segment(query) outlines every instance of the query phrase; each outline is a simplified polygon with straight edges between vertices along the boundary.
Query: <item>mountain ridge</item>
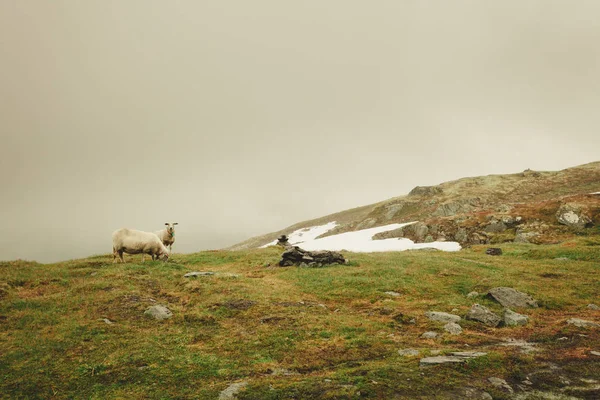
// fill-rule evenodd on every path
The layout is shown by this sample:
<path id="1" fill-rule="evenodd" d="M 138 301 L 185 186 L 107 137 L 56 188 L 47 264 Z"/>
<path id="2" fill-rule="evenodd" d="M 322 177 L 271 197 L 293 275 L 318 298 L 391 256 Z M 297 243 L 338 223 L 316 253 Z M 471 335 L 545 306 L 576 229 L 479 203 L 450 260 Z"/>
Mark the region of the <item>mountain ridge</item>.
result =
<path id="1" fill-rule="evenodd" d="M 600 196 L 591 194 L 600 191 L 600 160 L 558 171 L 535 171 L 528 169 L 518 173 L 465 177 L 431 186 L 417 186 L 407 194 L 297 223 L 277 231 L 254 237 L 229 247 L 229 251 L 260 247 L 276 239 L 279 235 L 288 234 L 296 230 L 324 224 L 335 221 L 339 224 L 322 237 L 394 223 L 419 222 L 407 228 L 383 234 L 379 238 L 405 237 L 418 242 L 453 240 L 467 246 L 474 244 L 522 241 L 537 243 L 554 243 L 576 234 L 597 233 L 597 227 L 600 223 Z M 572 226 L 560 221 L 558 214 L 574 213 L 583 224 Z"/>

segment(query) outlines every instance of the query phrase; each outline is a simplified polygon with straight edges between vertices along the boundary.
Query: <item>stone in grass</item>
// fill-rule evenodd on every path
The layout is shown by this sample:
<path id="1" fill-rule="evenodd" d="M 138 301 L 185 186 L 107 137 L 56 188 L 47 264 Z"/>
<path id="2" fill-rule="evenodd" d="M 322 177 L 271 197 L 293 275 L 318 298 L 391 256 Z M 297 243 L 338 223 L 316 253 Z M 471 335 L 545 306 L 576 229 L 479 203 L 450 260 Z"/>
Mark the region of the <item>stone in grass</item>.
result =
<path id="1" fill-rule="evenodd" d="M 523 326 L 527 324 L 528 322 L 528 318 L 530 317 L 515 312 L 509 309 L 505 309 L 504 312 L 504 317 L 503 319 L 504 325 L 509 326 Z"/>
<path id="2" fill-rule="evenodd" d="M 488 255 L 497 256 L 502 255 L 502 249 L 500 248 L 489 248 L 486 250 L 486 254 Z"/>
<path id="3" fill-rule="evenodd" d="M 590 321 L 576 318 L 572 318 L 568 320 L 567 321 L 568 324 L 575 325 L 576 327 L 589 328 L 596 328 L 600 327 L 600 324 Z"/>
<path id="4" fill-rule="evenodd" d="M 394 297 L 399 297 L 401 294 L 397 292 L 393 291 L 388 291 L 384 292 L 384 294 Z"/>
<path id="5" fill-rule="evenodd" d="M 479 292 L 473 291 L 467 294 L 467 298 L 472 298 L 477 297 L 481 294 L 477 293 Z"/>
<path id="6" fill-rule="evenodd" d="M 493 386 L 503 391 L 508 393 L 512 393 L 514 392 L 511 386 L 503 379 L 495 377 L 491 377 L 487 379 Z"/>
<path id="7" fill-rule="evenodd" d="M 443 356 L 427 357 L 420 360 L 420 366 L 429 366 L 433 365 L 446 364 L 465 363 L 467 360 L 487 355 L 487 353 L 479 352 L 454 352 L 447 356 Z"/>
<path id="8" fill-rule="evenodd" d="M 600 310 L 600 306 L 599 306 L 595 304 L 588 304 L 587 307 L 587 309 L 599 311 L 597 310 Z"/>
<path id="9" fill-rule="evenodd" d="M 444 327 L 444 330 L 453 335 L 458 335 L 462 333 L 462 329 L 461 326 L 456 323 L 452 322 L 448 322 Z"/>
<path id="10" fill-rule="evenodd" d="M 492 312 L 486 307 L 482 306 L 478 304 L 474 304 L 467 314 L 465 318 L 468 320 L 472 320 L 477 321 L 483 323 L 488 326 L 493 327 L 497 327 L 503 319 L 496 314 Z"/>
<path id="11" fill-rule="evenodd" d="M 172 313 L 168 308 L 162 305 L 156 305 L 148 308 L 144 313 L 145 314 L 154 318 L 158 320 L 162 320 L 171 318 L 173 314 Z"/>
<path id="12" fill-rule="evenodd" d="M 461 320 L 460 316 L 443 312 L 430 311 L 425 313 L 425 317 L 426 315 L 430 320 L 434 321 L 447 323 L 451 322 L 455 322 L 455 323 Z"/>
<path id="13" fill-rule="evenodd" d="M 208 271 L 193 271 L 195 272 L 190 272 L 185 274 L 184 277 L 189 277 L 206 276 L 210 276 L 215 274 L 214 272 Z"/>
<path id="14" fill-rule="evenodd" d="M 597 356 L 600 356 L 600 352 L 598 351 L 590 351 L 590 354 Z"/>
<path id="15" fill-rule="evenodd" d="M 237 394 L 246 386 L 247 386 L 248 382 L 244 381 L 243 382 L 239 382 L 231 384 L 227 388 L 220 392 L 218 399 L 219 400 L 232 400 L 237 398 Z"/>
<path id="16" fill-rule="evenodd" d="M 508 287 L 495 287 L 497 288 L 490 289 L 487 296 L 496 301 L 506 308 L 525 308 L 529 307 L 533 308 L 538 307 L 537 301 L 527 294 Z"/>
<path id="17" fill-rule="evenodd" d="M 398 350 L 399 355 L 404 356 L 418 356 L 420 353 L 420 351 L 416 349 L 412 349 L 408 348 L 410 349 L 404 349 Z"/>
<path id="18" fill-rule="evenodd" d="M 422 339 L 434 339 L 438 337 L 438 333 L 431 331 L 430 331 L 423 333 L 421 336 Z"/>

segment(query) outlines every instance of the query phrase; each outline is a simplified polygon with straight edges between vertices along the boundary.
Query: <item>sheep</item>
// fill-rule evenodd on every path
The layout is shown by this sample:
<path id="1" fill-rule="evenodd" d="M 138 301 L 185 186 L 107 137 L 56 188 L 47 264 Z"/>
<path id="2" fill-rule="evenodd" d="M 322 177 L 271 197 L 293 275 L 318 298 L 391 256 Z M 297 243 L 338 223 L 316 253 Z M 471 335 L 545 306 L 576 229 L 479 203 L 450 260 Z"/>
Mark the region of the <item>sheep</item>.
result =
<path id="1" fill-rule="evenodd" d="M 160 238 L 162 242 L 165 246 L 169 246 L 169 250 L 172 251 L 172 246 L 175 240 L 175 230 L 174 226 L 179 224 L 176 222 L 174 223 L 164 223 L 167 227 L 164 229 L 155 232 L 156 235 Z"/>
<path id="2" fill-rule="evenodd" d="M 142 254 L 142 263 L 146 254 L 152 255 L 152 260 L 157 259 L 161 259 L 166 262 L 169 256 L 169 252 L 157 235 L 151 232 L 147 232 L 124 228 L 116 230 L 112 235 L 113 247 L 113 263 L 117 263 L 117 254 L 124 264 L 123 253 L 132 254 Z"/>

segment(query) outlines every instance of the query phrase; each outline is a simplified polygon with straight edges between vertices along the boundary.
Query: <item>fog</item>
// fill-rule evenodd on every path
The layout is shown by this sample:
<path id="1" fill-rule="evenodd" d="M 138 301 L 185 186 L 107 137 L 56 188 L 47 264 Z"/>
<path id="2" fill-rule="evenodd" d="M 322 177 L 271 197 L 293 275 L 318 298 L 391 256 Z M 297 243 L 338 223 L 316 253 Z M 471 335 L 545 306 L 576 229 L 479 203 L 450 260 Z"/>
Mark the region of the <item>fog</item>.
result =
<path id="1" fill-rule="evenodd" d="M 157 231 L 166 222 L 179 222 L 174 250 L 181 253 L 220 248 L 315 217 L 405 194 L 416 185 L 429 185 L 466 176 L 519 172 L 525 169 L 556 170 L 600 160 L 600 1 L 415 1 L 306 0 L 301 2 L 267 1 L 193 1 L 21 0 L 0 2 L 0 108 L 1 260 L 20 258 L 48 262 L 111 252 L 111 231 L 123 227 Z"/>

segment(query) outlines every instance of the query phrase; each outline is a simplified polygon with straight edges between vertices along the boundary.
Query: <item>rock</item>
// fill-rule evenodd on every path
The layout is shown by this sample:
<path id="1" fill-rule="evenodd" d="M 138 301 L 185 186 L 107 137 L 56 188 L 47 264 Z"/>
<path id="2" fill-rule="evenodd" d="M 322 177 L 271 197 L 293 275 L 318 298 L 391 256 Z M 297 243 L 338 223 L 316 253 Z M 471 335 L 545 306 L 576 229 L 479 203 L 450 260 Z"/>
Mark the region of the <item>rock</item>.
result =
<path id="1" fill-rule="evenodd" d="M 600 310 L 600 307 L 598 305 L 594 304 L 588 304 L 586 308 L 592 310 Z"/>
<path id="2" fill-rule="evenodd" d="M 556 257 L 558 258 L 554 258 L 554 260 L 559 261 L 567 261 L 571 260 L 567 257 Z"/>
<path id="3" fill-rule="evenodd" d="M 367 218 L 358 224 L 355 228 L 355 230 L 362 230 L 372 228 L 377 222 L 377 220 L 373 218 Z"/>
<path id="4" fill-rule="evenodd" d="M 235 383 L 232 384 L 222 391 L 219 395 L 218 400 L 232 400 L 237 398 L 237 393 L 239 393 L 246 385 L 247 387 L 248 382 L 244 381 L 243 382 L 239 382 Z"/>
<path id="5" fill-rule="evenodd" d="M 444 327 L 444 331 L 445 330 L 451 334 L 454 335 L 458 335 L 462 333 L 462 329 L 461 326 L 453 322 L 449 322 L 451 323 L 447 323 Z"/>
<path id="6" fill-rule="evenodd" d="M 591 354 L 595 356 L 600 356 L 600 352 L 598 351 L 590 351 L 590 355 Z"/>
<path id="7" fill-rule="evenodd" d="M 487 353 L 483 352 L 469 351 L 465 351 L 467 352 L 455 352 L 449 353 L 453 356 L 470 359 L 468 358 L 474 358 L 481 357 L 487 355 Z"/>
<path id="8" fill-rule="evenodd" d="M 468 199 L 461 199 L 451 202 L 440 205 L 431 215 L 437 217 L 444 217 L 453 216 L 458 214 L 467 213 L 472 211 L 479 205 L 480 201 L 478 198 L 472 198 Z"/>
<path id="9" fill-rule="evenodd" d="M 474 304 L 466 315 L 466 319 L 481 322 L 488 326 L 495 327 L 499 325 L 502 320 L 502 318 L 485 307 L 478 304 Z"/>
<path id="10" fill-rule="evenodd" d="M 397 292 L 393 291 L 388 291 L 384 292 L 385 294 L 395 297 L 399 297 L 401 294 Z"/>
<path id="11" fill-rule="evenodd" d="M 502 255 L 502 249 L 498 248 L 489 248 L 486 250 L 486 254 L 488 255 L 497 256 Z"/>
<path id="12" fill-rule="evenodd" d="M 500 233 L 506 231 L 508 228 L 506 224 L 504 222 L 500 221 L 492 220 L 491 223 L 484 227 L 484 231 L 488 232 L 489 233 Z"/>
<path id="13" fill-rule="evenodd" d="M 535 343 L 531 343 L 524 340 L 514 339 L 515 338 L 510 338 L 505 340 L 505 342 L 500 344 L 501 346 L 506 347 L 513 347 L 518 348 L 524 353 L 530 353 L 536 351 L 536 345 Z"/>
<path id="14" fill-rule="evenodd" d="M 462 243 L 466 243 L 468 239 L 468 235 L 466 229 L 464 228 L 459 228 L 455 234 L 454 236 L 454 240 L 462 244 Z"/>
<path id="15" fill-rule="evenodd" d="M 600 327 L 600 324 L 590 321 L 576 318 L 572 318 L 568 320 L 567 321 L 568 324 L 575 325 L 576 327 L 589 328 L 596 328 Z"/>
<path id="16" fill-rule="evenodd" d="M 470 298 L 477 297 L 481 294 L 477 293 L 479 292 L 473 291 L 467 294 L 467 298 Z"/>
<path id="17" fill-rule="evenodd" d="M 511 386 L 503 379 L 495 377 L 491 377 L 487 379 L 493 386 L 503 391 L 508 393 L 512 393 L 514 392 Z"/>
<path id="18" fill-rule="evenodd" d="M 431 331 L 430 331 L 423 333 L 420 337 L 423 339 L 434 339 L 438 337 L 438 333 Z"/>
<path id="19" fill-rule="evenodd" d="M 308 267 L 320 267 L 324 265 L 337 264 L 345 264 L 347 261 L 340 253 L 331 251 L 316 251 L 312 252 L 304 250 L 296 246 L 294 247 L 290 247 L 282 253 L 282 258 L 279 262 L 279 266 L 291 266 L 295 265 L 298 266 L 303 263 L 307 264 Z"/>
<path id="20" fill-rule="evenodd" d="M 436 186 L 417 186 L 411 190 L 408 195 L 409 196 L 416 196 L 431 197 L 437 194 L 439 194 L 443 192 L 443 191 L 440 187 Z"/>
<path id="21" fill-rule="evenodd" d="M 195 272 L 190 272 L 185 274 L 184 277 L 189 277 L 206 276 L 210 276 L 215 274 L 214 272 L 206 271 L 202 272 L 198 271 L 193 271 Z"/>
<path id="22" fill-rule="evenodd" d="M 489 297 L 498 302 L 503 306 L 507 308 L 520 308 L 531 307 L 533 308 L 538 307 L 537 301 L 527 294 L 516 290 L 512 288 L 504 287 L 498 287 L 489 290 L 488 297 Z"/>
<path id="23" fill-rule="evenodd" d="M 171 318 L 172 316 L 172 312 L 166 307 L 162 305 L 156 305 L 148 308 L 144 313 L 145 314 L 154 318 L 158 320 L 162 320 Z"/>
<path id="24" fill-rule="evenodd" d="M 404 356 L 418 356 L 420 353 L 420 351 L 416 349 L 400 349 L 402 350 L 398 350 L 399 355 Z"/>
<path id="25" fill-rule="evenodd" d="M 444 356 L 435 356 L 433 357 L 427 357 L 420 360 L 420 365 L 423 366 L 454 363 L 462 363 L 466 362 L 466 359 L 458 357 Z"/>
<path id="26" fill-rule="evenodd" d="M 284 247 L 286 247 L 290 246 L 289 240 L 287 236 L 285 235 L 281 235 L 277 240 L 277 245 Z"/>
<path id="27" fill-rule="evenodd" d="M 577 230 L 580 230 L 586 227 L 586 225 L 591 224 L 591 220 L 584 210 L 579 205 L 571 203 L 567 203 L 560 206 L 560 207 L 556 213 L 556 217 L 559 223 L 567 226 Z"/>
<path id="28" fill-rule="evenodd" d="M 536 232 L 528 232 L 518 231 L 516 234 L 514 241 L 516 243 L 530 243 L 530 240 L 540 235 Z"/>
<path id="29" fill-rule="evenodd" d="M 504 312 L 504 316 L 503 321 L 506 326 L 522 326 L 527 324 L 528 322 L 528 318 L 530 317 L 515 312 L 509 309 L 505 309 Z"/>
<path id="30" fill-rule="evenodd" d="M 460 316 L 447 313 L 443 312 L 430 311 L 425 313 L 425 316 L 429 318 L 430 320 L 434 321 L 447 323 L 450 322 L 457 322 L 461 320 Z"/>
<path id="31" fill-rule="evenodd" d="M 420 360 L 420 366 L 426 366 L 442 364 L 463 363 L 470 359 L 480 357 L 487 355 L 487 353 L 479 352 L 455 352 L 448 356 L 441 356 L 427 357 Z"/>
<path id="32" fill-rule="evenodd" d="M 115 323 L 106 318 L 105 318 L 101 320 L 107 324 L 111 325 Z"/>

